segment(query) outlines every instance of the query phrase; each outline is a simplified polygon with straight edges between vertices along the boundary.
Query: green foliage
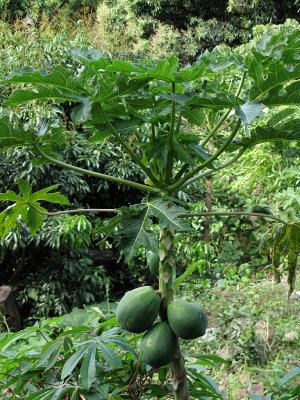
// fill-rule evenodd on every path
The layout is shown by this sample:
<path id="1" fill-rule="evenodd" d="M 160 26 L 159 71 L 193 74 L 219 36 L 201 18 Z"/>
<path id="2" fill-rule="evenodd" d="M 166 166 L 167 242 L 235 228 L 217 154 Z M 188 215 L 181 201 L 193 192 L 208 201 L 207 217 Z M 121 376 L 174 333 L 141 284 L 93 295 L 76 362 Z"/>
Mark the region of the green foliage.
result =
<path id="1" fill-rule="evenodd" d="M 264 234 L 260 245 L 261 251 L 267 252 L 272 247 L 272 264 L 275 278 L 277 282 L 280 282 L 281 273 L 279 270 L 281 256 L 287 256 L 288 266 L 288 282 L 290 286 L 289 296 L 293 292 L 295 284 L 297 265 L 298 256 L 300 252 L 300 223 L 296 219 L 295 222 L 288 225 L 276 224 Z"/>
<path id="2" fill-rule="evenodd" d="M 3 152 L 26 144 L 35 158 L 34 165 L 53 164 L 93 179 L 97 178 L 145 192 L 149 195 L 139 204 L 121 207 L 117 210 L 119 214 L 109 223 L 105 223 L 101 240 L 114 233 L 120 241 L 120 249 L 130 265 L 142 247 L 150 258 L 159 256 L 159 287 L 161 291 L 161 316 L 164 323 L 166 309 L 173 297 L 173 280 L 176 276 L 173 249 L 173 237 L 176 232 L 189 231 L 189 224 L 182 219 L 193 215 L 185 213 L 187 204 L 176 199 L 178 193 L 197 180 L 210 176 L 235 162 L 255 145 L 266 141 L 278 144 L 283 148 L 299 139 L 298 122 L 293 112 L 285 112 L 269 118 L 266 107 L 294 107 L 299 105 L 299 30 L 286 35 L 282 32 L 269 38 L 264 37 L 245 54 L 218 51 L 203 54 L 192 66 L 182 67 L 174 55 L 165 60 L 155 61 L 151 60 L 135 61 L 114 60 L 97 51 L 75 48 L 70 53 L 74 63 L 44 69 L 22 68 L 1 81 L 3 86 L 12 85 L 16 88 L 3 105 L 23 108 L 25 104 L 39 102 L 69 104 L 70 125 L 82 132 L 84 138 L 90 137 L 90 146 L 100 146 L 105 141 L 118 144 L 137 170 L 138 181 L 89 169 L 63 161 L 68 153 L 68 135 L 63 135 L 61 127 L 43 122 L 34 130 L 35 124 L 30 121 L 24 126 L 19 122 L 4 116 L 1 120 L 0 140 Z M 80 389 L 86 399 L 90 390 L 100 393 L 94 378 L 109 370 L 121 369 L 121 374 L 127 374 L 128 364 L 125 356 L 126 371 L 113 350 L 115 344 L 130 352 L 127 344 L 112 335 L 120 331 L 103 332 L 100 340 L 94 337 L 94 331 L 86 333 L 87 327 L 73 329 L 85 333 L 84 341 L 76 346 L 76 351 L 63 348 L 64 366 L 59 358 L 60 339 L 46 349 L 38 367 L 45 366 L 46 371 L 57 363 L 62 375 L 58 379 L 69 379 L 72 373 L 80 375 L 80 388 L 71 385 L 78 381 L 77 376 L 61 389 L 53 382 L 55 390 L 43 388 L 41 394 L 31 393 L 28 398 L 59 396 L 73 390 L 77 396 Z M 78 247 L 91 244 L 86 234 L 92 228 L 87 220 L 68 218 L 57 238 L 62 246 Z M 282 221 L 289 231 L 288 242 L 284 233 L 274 240 L 275 256 L 284 244 L 288 247 L 289 279 L 292 291 L 298 247 L 298 226 L 290 221 L 286 222 L 268 214 L 267 217 Z M 178 342 L 175 334 L 171 342 L 174 354 L 167 348 L 167 354 L 173 357 L 160 361 L 157 352 L 154 360 L 146 359 L 150 366 L 159 367 L 172 362 L 171 372 L 176 397 L 180 390 L 178 382 L 184 383 L 187 398 L 187 383 L 180 353 L 173 359 Z M 21 197 L 9 189 L 2 199 L 40 206 L 38 201 L 47 199 L 49 190 L 42 189 L 32 195 L 28 181 L 19 180 Z M 211 379 L 188 369 L 188 375 L 197 383 L 190 386 L 194 398 L 201 396 L 223 398 Z M 149 395 L 166 396 L 169 392 L 168 387 L 153 390 L 151 385 Z M 123 390 L 114 386 L 112 394 L 120 395 L 131 387 L 132 379 L 131 375 Z M 81 237 L 77 239 L 72 230 L 85 222 Z M 193 264 L 177 281 L 177 287 L 194 268 Z M 17 209 L 13 218 L 30 218 L 29 211 L 26 215 Z M 246 341 L 252 346 L 253 333 L 251 329 Z M 199 254 L 210 247 L 200 246 Z M 160 229 L 160 239 L 157 239 L 157 223 Z M 38 295 L 33 290 L 29 295 L 33 298 Z M 175 376 L 174 369 L 179 369 L 179 376 Z M 197 265 L 198 270 L 204 267 L 202 263 Z M 240 247 L 233 243 L 233 251 Z M 33 227 L 38 226 L 33 217 Z M 159 344 L 159 335 L 154 339 Z"/>
<path id="3" fill-rule="evenodd" d="M 59 398 L 67 394 L 74 398 L 80 394 L 89 400 L 96 398 L 104 400 L 108 397 L 126 398 L 139 395 L 142 391 L 145 395 L 163 398 L 171 393 L 166 368 L 149 371 L 139 357 L 139 353 L 132 349 L 132 345 L 139 342 L 140 337 L 125 336 L 119 328 L 114 327 L 117 323 L 115 318 L 108 312 L 104 303 L 97 306 L 90 307 L 86 310 L 74 309 L 71 314 L 38 323 L 19 332 L 1 334 L 0 338 L 1 360 L 1 376 L 0 387 L 3 394 L 7 388 L 13 389 L 14 397 L 23 395 L 27 398 Z M 219 392 L 215 384 L 211 379 L 208 383 L 202 374 L 194 374 L 191 390 L 205 390 L 213 397 Z M 210 357 L 201 356 L 203 365 L 211 365 Z M 18 365 L 23 371 L 18 375 Z M 223 362 L 219 357 L 215 362 Z M 142 378 L 147 375 L 147 382 Z"/>
<path id="4" fill-rule="evenodd" d="M 41 200 L 53 203 L 58 203 L 68 205 L 70 204 L 66 197 L 58 192 L 54 193 L 48 193 L 57 187 L 57 184 L 33 193 L 32 192 L 32 188 L 25 179 L 19 179 L 18 184 L 20 195 L 10 190 L 5 193 L 0 194 L 0 201 L 11 201 L 16 202 L 11 206 L 10 206 L 0 214 L 1 230 L 0 232 L 2 239 L 10 232 L 10 230 L 15 228 L 17 224 L 18 218 L 20 215 L 27 223 L 31 234 L 34 235 L 42 224 L 42 219 L 35 209 L 43 212 L 47 211 L 40 205 Z"/>

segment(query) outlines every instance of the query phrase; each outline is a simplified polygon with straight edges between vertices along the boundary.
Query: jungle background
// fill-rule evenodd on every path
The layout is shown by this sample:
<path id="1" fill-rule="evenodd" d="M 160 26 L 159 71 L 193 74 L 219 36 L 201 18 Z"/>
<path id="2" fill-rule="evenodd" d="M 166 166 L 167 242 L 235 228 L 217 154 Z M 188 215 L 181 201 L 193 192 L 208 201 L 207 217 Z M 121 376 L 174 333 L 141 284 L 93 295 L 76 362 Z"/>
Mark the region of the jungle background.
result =
<path id="1" fill-rule="evenodd" d="M 207 50 L 230 47 L 244 52 L 265 33 L 272 34 L 281 30 L 291 32 L 299 27 L 300 1 L 252 0 L 218 0 L 212 1 L 146 0 L 66 1 L 50 0 L 14 1 L 0 0 L 0 76 L 6 76 L 12 71 L 29 65 L 38 68 L 76 63 L 70 55 L 73 47 L 98 48 L 104 55 L 131 60 L 150 58 L 160 59 L 175 54 L 183 66 L 192 63 Z M 281 394 L 284 389 L 278 384 L 285 372 L 299 365 L 299 329 L 296 322 L 299 317 L 299 284 L 288 302 L 286 282 L 274 285 L 271 266 L 271 254 L 259 254 L 259 241 L 270 224 L 266 218 L 225 216 L 192 222 L 194 232 L 177 237 L 177 269 L 184 271 L 187 264 L 200 259 L 205 260 L 183 287 L 180 294 L 186 299 L 199 298 L 208 312 L 210 323 L 206 341 L 201 340 L 201 351 L 218 354 L 229 362 L 213 377 L 228 392 L 228 399 L 258 399 L 269 393 Z M 133 270 L 128 270 L 118 246 L 118 239 L 103 234 L 103 221 L 107 216 L 94 215 L 46 217 L 41 228 L 33 238 L 22 221 L 0 244 L 0 284 L 12 286 L 20 313 L 22 326 L 32 325 L 36 320 L 71 313 L 75 316 L 97 304 L 105 316 L 125 291 L 143 282 L 154 280 L 148 269 L 145 254 L 141 251 Z M 213 179 L 209 178 L 180 193 L 181 198 L 189 201 L 192 210 L 262 211 L 281 216 L 294 212 L 299 219 L 300 193 L 300 170 L 299 145 L 294 143 L 288 149 L 261 144 L 241 159 L 238 170 L 234 165 Z M 100 204 L 104 208 L 115 208 L 135 203 L 142 195 L 130 188 L 92 178 L 44 164 L 39 166 L 32 165 L 30 154 L 23 149 L 12 149 L 0 155 L 0 191 L 15 190 L 19 178 L 25 179 L 37 189 L 59 183 L 59 189 L 76 208 L 93 208 Z M 86 140 L 85 132 L 72 124 L 70 103 L 63 103 L 59 106 L 48 105 L 21 106 L 15 111 L 22 120 L 36 119 L 37 124 L 43 117 L 61 119 L 67 129 L 69 146 L 63 154 L 66 162 L 124 178 L 138 181 L 142 178 L 117 144 L 109 140 L 96 145 Z M 10 95 L 10 89 L 0 87 L 0 115 L 13 113 L 1 105 Z M 199 348 L 200 342 L 194 341 L 195 349 Z M 282 259 L 282 271 L 287 260 Z"/>

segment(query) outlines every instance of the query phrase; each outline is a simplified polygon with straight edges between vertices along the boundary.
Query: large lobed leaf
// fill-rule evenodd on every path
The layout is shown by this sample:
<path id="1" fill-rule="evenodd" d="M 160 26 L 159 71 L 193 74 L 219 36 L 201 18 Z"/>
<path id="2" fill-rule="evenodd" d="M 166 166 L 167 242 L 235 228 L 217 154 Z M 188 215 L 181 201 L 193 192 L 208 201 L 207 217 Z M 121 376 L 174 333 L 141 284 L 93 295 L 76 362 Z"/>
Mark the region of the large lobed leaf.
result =
<path id="1" fill-rule="evenodd" d="M 189 230 L 190 228 L 188 223 L 182 219 L 181 219 L 176 216 L 184 211 L 182 207 L 175 205 L 172 201 L 154 197 L 146 199 L 141 205 L 127 209 L 127 212 L 133 214 L 124 216 L 122 220 L 123 227 L 118 232 L 121 236 L 121 249 L 125 257 L 127 263 L 131 265 L 133 259 L 141 247 L 145 247 L 147 251 L 157 252 L 157 238 L 154 232 L 149 229 L 152 222 L 152 217 L 156 218 L 159 222 L 160 227 L 167 227 L 172 228 L 177 231 L 182 231 Z"/>
<path id="2" fill-rule="evenodd" d="M 9 232 L 17 226 L 17 222 L 21 218 L 25 220 L 29 228 L 32 235 L 34 235 L 43 222 L 41 215 L 33 208 L 35 208 L 43 212 L 47 211 L 40 204 L 41 201 L 46 201 L 52 203 L 57 203 L 66 205 L 70 204 L 66 197 L 58 192 L 52 193 L 48 193 L 57 187 L 57 184 L 33 193 L 31 185 L 24 179 L 18 179 L 18 185 L 20 193 L 18 194 L 10 190 L 5 193 L 0 193 L 0 201 L 5 202 L 10 201 L 14 202 L 14 204 L 5 209 L 0 215 L 0 237 L 4 238 Z"/>

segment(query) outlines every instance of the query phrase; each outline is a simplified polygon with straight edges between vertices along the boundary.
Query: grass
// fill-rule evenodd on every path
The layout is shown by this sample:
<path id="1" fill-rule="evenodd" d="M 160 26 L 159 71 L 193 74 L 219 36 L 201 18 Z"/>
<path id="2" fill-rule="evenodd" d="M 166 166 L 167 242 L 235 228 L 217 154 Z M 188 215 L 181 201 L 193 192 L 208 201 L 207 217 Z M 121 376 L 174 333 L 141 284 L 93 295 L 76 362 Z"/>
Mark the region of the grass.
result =
<path id="1" fill-rule="evenodd" d="M 247 284 L 233 283 L 225 290 L 217 290 L 213 288 L 201 291 L 191 283 L 186 284 L 181 294 L 185 299 L 199 302 L 208 313 L 209 323 L 207 334 L 202 338 L 184 343 L 190 352 L 208 354 L 217 354 L 228 361 L 228 365 L 224 364 L 220 370 L 211 370 L 209 373 L 222 390 L 226 391 L 225 400 L 240 400 L 249 399 L 251 395 L 266 395 L 273 392 L 272 400 L 285 393 L 291 387 L 295 386 L 299 376 L 287 383 L 287 386 L 279 386 L 280 379 L 290 370 L 299 366 L 299 340 L 300 336 L 299 315 L 299 305 L 300 297 L 295 294 L 288 300 L 287 296 L 288 286 L 286 282 L 275 284 L 271 279 L 265 279 L 255 282 L 248 282 Z"/>

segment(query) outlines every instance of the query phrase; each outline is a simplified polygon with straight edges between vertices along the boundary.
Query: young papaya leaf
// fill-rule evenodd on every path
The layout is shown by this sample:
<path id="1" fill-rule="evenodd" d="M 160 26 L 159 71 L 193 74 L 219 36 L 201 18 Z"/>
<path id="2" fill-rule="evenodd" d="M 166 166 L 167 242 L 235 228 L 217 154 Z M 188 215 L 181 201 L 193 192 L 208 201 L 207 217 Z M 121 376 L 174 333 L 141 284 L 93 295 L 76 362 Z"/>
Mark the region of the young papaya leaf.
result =
<path id="1" fill-rule="evenodd" d="M 83 387 L 88 390 L 90 387 L 92 383 L 95 378 L 96 368 L 95 360 L 97 348 L 97 344 L 95 343 L 90 346 L 90 347 L 83 360 L 80 371 L 81 378 L 81 382 Z"/>

